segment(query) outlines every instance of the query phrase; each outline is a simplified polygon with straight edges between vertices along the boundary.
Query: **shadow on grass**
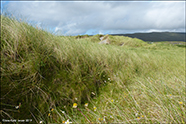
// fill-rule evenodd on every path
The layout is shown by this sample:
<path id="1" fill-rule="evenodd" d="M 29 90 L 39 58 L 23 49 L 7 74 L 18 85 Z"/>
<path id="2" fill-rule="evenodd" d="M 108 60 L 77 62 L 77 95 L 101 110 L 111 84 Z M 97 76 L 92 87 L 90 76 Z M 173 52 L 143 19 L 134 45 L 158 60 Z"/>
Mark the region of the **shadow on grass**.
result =
<path id="1" fill-rule="evenodd" d="M 177 45 L 175 46 L 182 47 L 186 47 L 186 45 Z"/>

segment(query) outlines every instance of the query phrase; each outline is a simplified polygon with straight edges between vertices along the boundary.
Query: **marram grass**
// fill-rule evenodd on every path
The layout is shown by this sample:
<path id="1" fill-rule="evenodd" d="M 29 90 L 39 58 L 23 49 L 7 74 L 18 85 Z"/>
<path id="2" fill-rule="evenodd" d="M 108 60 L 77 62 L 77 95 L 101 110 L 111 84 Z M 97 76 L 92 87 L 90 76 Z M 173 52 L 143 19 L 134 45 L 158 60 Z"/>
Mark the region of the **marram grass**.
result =
<path id="1" fill-rule="evenodd" d="M 1 28 L 1 107 L 2 105 L 1 116 L 2 119 L 32 119 L 32 123 L 124 123 L 186 123 L 185 112 L 185 48 L 166 44 L 148 44 L 140 40 L 127 37 L 113 36 L 107 36 L 111 45 L 98 44 L 100 35 L 81 37 L 77 38 L 72 36 L 65 36 L 61 37 L 55 36 L 43 30 L 31 26 L 24 22 L 11 18 L 6 17 L 1 15 L 1 19 L 2 23 Z M 125 44 L 120 46 L 121 42 Z"/>

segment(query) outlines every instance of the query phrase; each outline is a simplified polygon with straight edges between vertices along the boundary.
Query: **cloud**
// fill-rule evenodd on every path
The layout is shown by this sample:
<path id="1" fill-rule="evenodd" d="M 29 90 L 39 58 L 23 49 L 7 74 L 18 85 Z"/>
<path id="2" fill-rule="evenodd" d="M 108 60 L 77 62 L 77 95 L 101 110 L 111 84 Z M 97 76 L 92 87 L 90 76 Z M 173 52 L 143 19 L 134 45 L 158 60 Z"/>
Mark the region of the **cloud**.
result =
<path id="1" fill-rule="evenodd" d="M 142 1 L 136 2 L 116 1 L 118 2 L 101 2 L 97 1 L 89 2 L 74 1 L 68 2 L 62 1 L 34 2 L 28 1 L 30 2 L 25 2 L 9 2 L 7 5 L 7 9 L 15 14 L 21 15 L 29 20 L 41 22 L 47 27 L 54 28 L 55 32 L 60 32 L 64 35 L 73 35 L 84 34 L 87 32 L 93 31 L 95 34 L 108 32 L 113 33 L 122 33 L 135 32 L 155 30 L 164 31 L 170 31 L 174 30 L 179 31 L 183 31 L 185 27 L 185 2 L 163 2 L 159 1 L 147 2 Z"/>

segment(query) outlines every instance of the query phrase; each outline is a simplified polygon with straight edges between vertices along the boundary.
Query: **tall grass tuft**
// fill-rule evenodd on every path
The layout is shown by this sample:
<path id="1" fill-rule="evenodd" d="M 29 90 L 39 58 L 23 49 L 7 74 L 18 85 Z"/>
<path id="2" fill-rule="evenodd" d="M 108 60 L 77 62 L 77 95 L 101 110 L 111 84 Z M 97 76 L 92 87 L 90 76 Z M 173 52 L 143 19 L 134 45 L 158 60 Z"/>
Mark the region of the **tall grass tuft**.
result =
<path id="1" fill-rule="evenodd" d="M 83 103 L 88 100 L 92 97 L 90 92 L 99 93 L 99 87 L 103 84 L 103 80 L 108 77 L 108 73 L 110 70 L 106 68 L 106 64 L 103 60 L 97 60 L 86 51 L 86 46 L 73 41 L 65 37 L 59 38 L 45 31 L 37 29 L 31 26 L 24 22 L 20 22 L 13 18 L 8 18 L 2 15 L 2 37 L 1 41 L 2 73 L 1 82 L 2 80 L 2 99 L 3 111 L 9 115 L 4 114 L 3 117 L 22 118 L 35 117 L 36 121 L 38 120 L 38 117 L 46 118 L 48 112 L 50 108 L 55 108 L 58 106 L 70 106 L 74 102 L 76 97 L 78 99 L 78 103 Z M 22 104 L 18 112 L 14 107 L 19 104 Z"/>

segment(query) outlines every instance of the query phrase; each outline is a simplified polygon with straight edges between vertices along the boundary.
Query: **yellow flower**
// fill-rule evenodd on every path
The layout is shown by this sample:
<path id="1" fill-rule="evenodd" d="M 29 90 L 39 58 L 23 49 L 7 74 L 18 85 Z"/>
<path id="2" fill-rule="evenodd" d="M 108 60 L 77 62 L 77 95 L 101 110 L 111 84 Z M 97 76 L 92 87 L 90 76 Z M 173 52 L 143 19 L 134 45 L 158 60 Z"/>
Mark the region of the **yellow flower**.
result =
<path id="1" fill-rule="evenodd" d="M 74 103 L 73 106 L 73 108 L 77 108 L 77 103 Z"/>
<path id="2" fill-rule="evenodd" d="M 94 105 L 94 111 L 98 110 L 97 109 Z"/>
<path id="3" fill-rule="evenodd" d="M 55 110 L 53 109 L 52 107 L 51 111 Z"/>
<path id="4" fill-rule="evenodd" d="M 101 118 L 98 118 L 98 120 L 101 120 Z"/>
<path id="5" fill-rule="evenodd" d="M 138 121 L 140 118 L 141 117 L 137 117 Z"/>
<path id="6" fill-rule="evenodd" d="M 172 94 L 169 94 L 169 96 L 172 100 Z"/>
<path id="7" fill-rule="evenodd" d="M 50 114 L 49 112 L 48 116 L 52 115 Z"/>
<path id="8" fill-rule="evenodd" d="M 114 100 L 111 100 L 111 102 L 114 102 Z"/>
<path id="9" fill-rule="evenodd" d="M 144 116 L 145 115 L 140 116 L 143 118 Z"/>
<path id="10" fill-rule="evenodd" d="M 184 104 L 182 103 L 184 102 L 179 102 L 180 105 Z"/>
<path id="11" fill-rule="evenodd" d="M 88 107 L 88 103 L 85 103 L 85 107 Z"/>
<path id="12" fill-rule="evenodd" d="M 62 123 L 65 123 L 65 121 L 62 121 Z"/>

